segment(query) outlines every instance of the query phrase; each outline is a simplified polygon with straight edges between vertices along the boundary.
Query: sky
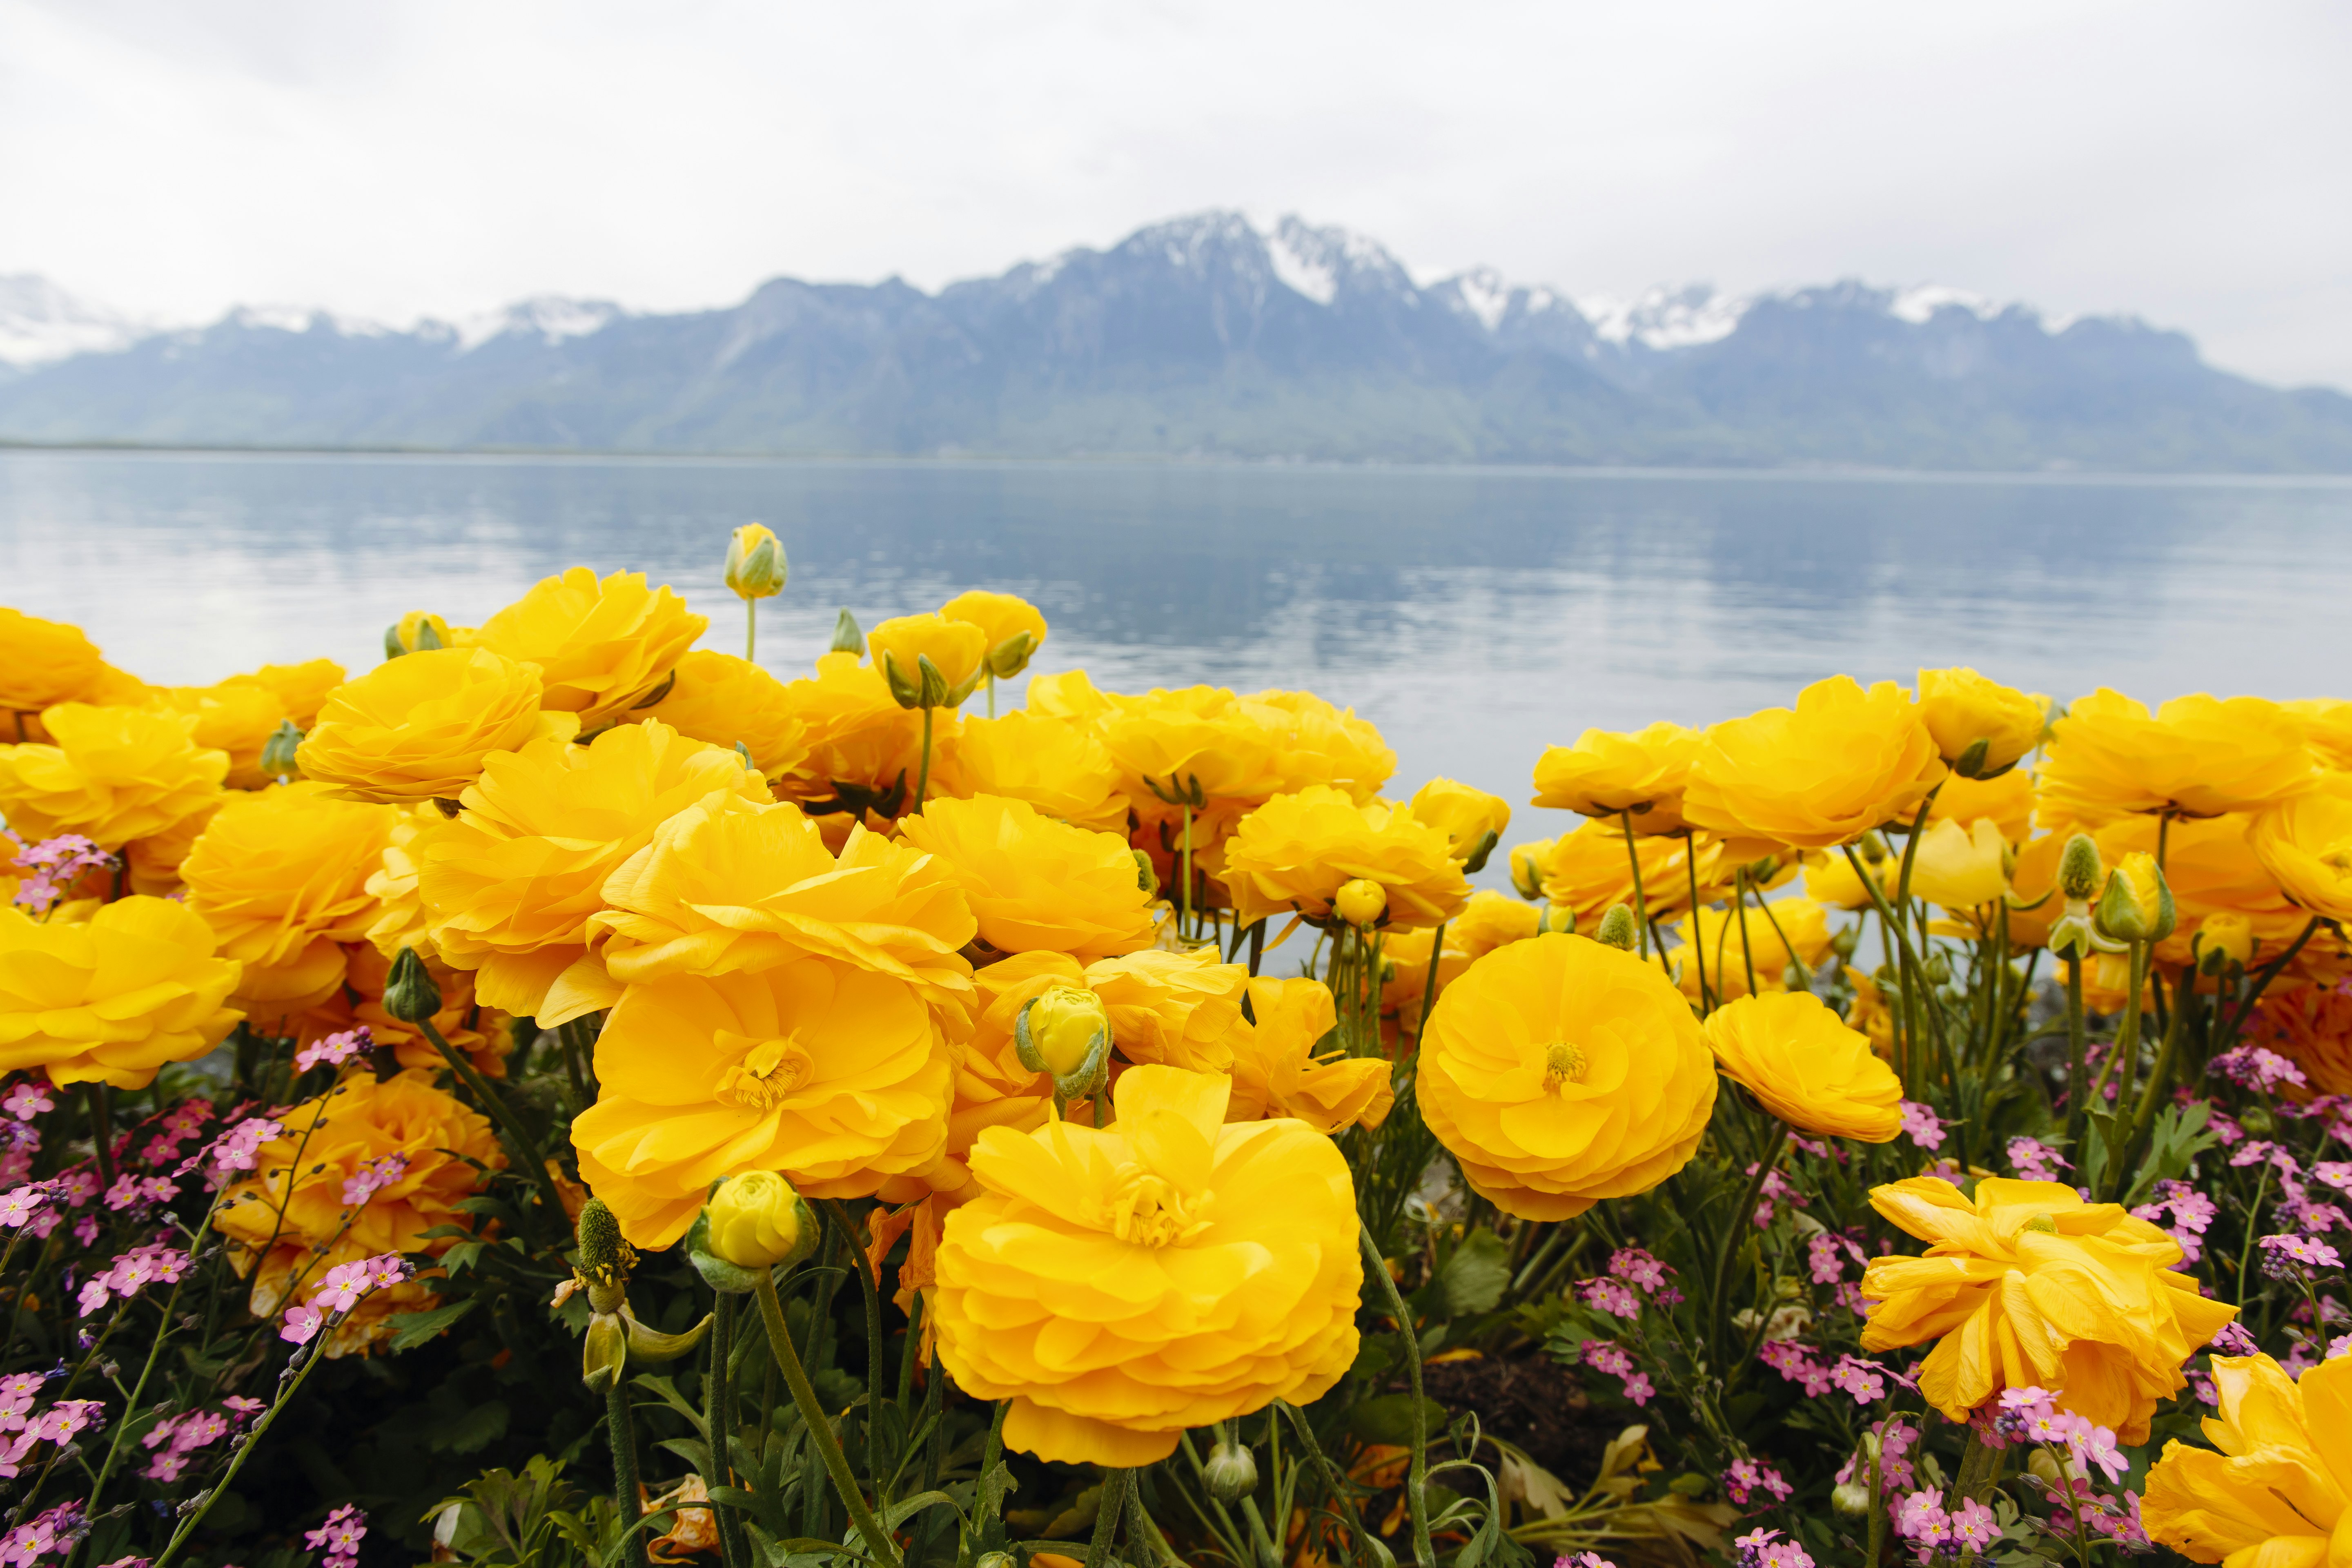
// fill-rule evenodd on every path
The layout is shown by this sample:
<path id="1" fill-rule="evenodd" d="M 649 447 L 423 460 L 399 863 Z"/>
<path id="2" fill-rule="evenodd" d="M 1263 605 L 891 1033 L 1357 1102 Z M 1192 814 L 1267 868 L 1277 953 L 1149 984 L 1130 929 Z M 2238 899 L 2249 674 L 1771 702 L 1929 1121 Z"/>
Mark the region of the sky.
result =
<path id="1" fill-rule="evenodd" d="M 234 303 L 315 305 L 371 320 L 461 319 L 533 294 L 571 294 L 658 310 L 733 304 L 767 277 L 941 285 L 1213 206 L 1344 226 L 1380 239 L 1425 279 L 1479 264 L 1586 297 L 1699 280 L 1738 292 L 1857 277 L 1880 284 L 1946 283 L 2060 314 L 2127 312 L 2195 334 L 2213 363 L 2276 383 L 2352 385 L 2351 6 L 2292 1 L 2229 6 L 2155 0 L 1557 1 L 901 0 L 879 6 L 714 0 L 0 0 L 0 273 L 37 272 L 87 298 L 172 321 L 206 321 Z"/>

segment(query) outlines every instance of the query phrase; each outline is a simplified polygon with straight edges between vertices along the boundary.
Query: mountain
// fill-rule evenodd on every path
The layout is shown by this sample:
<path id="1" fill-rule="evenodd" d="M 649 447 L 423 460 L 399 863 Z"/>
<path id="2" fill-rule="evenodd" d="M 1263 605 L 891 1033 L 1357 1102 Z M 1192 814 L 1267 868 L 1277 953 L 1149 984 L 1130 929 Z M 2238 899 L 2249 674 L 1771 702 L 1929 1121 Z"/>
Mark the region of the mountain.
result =
<path id="1" fill-rule="evenodd" d="M 473 321 L 392 330 L 310 311 L 238 310 L 201 329 L 143 331 L 56 306 L 37 331 L 9 301 L 39 296 L 37 279 L 0 297 L 0 342 L 50 344 L 0 384 L 0 439 L 24 442 L 1002 456 L 1150 455 L 1350 460 L 2352 472 L 2352 398 L 2327 389 L 2273 389 L 2205 365 L 2189 338 L 2120 316 L 2055 321 L 1947 288 L 1875 289 L 1855 281 L 1738 298 L 1696 286 L 1625 300 L 1582 299 L 1478 269 L 1423 286 L 1377 242 L 1289 216 L 1264 233 L 1238 215 L 1213 212 L 1146 227 L 1108 250 L 1081 249 L 927 293 L 895 279 L 873 286 L 772 280 L 733 309 L 656 316 L 602 302 L 539 298 Z"/>
<path id="2" fill-rule="evenodd" d="M 82 353 L 119 351 L 159 330 L 155 322 L 125 315 L 74 296 L 37 275 L 0 275 L 0 378 Z"/>

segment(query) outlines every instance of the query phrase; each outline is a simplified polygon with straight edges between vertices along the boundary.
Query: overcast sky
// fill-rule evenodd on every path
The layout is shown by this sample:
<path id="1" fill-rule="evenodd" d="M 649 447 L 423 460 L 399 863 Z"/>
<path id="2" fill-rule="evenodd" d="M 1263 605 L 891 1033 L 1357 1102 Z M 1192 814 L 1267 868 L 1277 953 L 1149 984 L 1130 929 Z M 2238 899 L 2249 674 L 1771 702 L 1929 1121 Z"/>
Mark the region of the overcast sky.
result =
<path id="1" fill-rule="evenodd" d="M 2198 335 L 2214 363 L 2275 381 L 2352 385 L 2352 5 L 2081 0 L 1389 3 L 1385 0 L 1019 0 L 803 5 L 773 0 L 0 0 L 0 272 L 33 271 L 118 307 L 200 320 L 234 302 L 313 304 L 389 321 L 461 316 L 532 293 L 572 293 L 659 310 L 732 303 L 768 276 L 941 284 L 1213 205 L 1344 225 L 1381 239 L 1424 278 L 1479 263 L 1586 295 L 1698 279 L 1739 290 L 1857 276 L 1883 283 L 1944 282 L 2063 312 L 2130 311 Z"/>

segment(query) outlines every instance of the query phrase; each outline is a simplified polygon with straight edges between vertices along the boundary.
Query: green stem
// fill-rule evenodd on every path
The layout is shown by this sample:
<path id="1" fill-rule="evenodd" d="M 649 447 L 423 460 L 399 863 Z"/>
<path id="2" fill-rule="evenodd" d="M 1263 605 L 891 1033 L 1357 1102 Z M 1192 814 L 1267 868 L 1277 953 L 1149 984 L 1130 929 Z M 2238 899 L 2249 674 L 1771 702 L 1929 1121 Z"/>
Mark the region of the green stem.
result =
<path id="1" fill-rule="evenodd" d="M 930 771 L 933 736 L 933 710 L 928 704 L 922 708 L 922 749 L 919 767 L 915 811 L 919 815 L 927 799 L 929 775 Z"/>
<path id="2" fill-rule="evenodd" d="M 2141 1141 L 2147 1136 L 2161 1096 L 2168 1090 L 2175 1069 L 2183 1014 L 2187 1010 L 2196 972 L 2192 966 L 2183 970 L 2176 1000 L 2158 1054 L 2136 1110 L 2130 1133 L 2124 1145 L 2125 1160 L 2118 1163 L 2110 1179 L 2110 1195 L 2120 1196 L 2126 1189 L 2125 1173 L 2131 1159 L 2137 1157 Z"/>
<path id="3" fill-rule="evenodd" d="M 1119 1518 L 1123 1510 L 1133 1471 L 1124 1468 L 1106 1468 L 1094 1530 L 1085 1559 L 1085 1568 L 1107 1568 Z"/>
<path id="4" fill-rule="evenodd" d="M 1181 805 L 1182 839 L 1180 847 L 1180 894 L 1181 900 L 1180 933 L 1186 931 L 1191 922 L 1193 883 L 1192 834 L 1192 813 L 1189 794 Z"/>
<path id="5" fill-rule="evenodd" d="M 1284 1400 L 1276 1400 L 1276 1405 L 1288 1420 L 1307 1452 L 1355 1545 L 1357 1560 L 1366 1563 L 1376 1560 L 1368 1532 L 1363 1524 L 1354 1497 L 1323 1451 L 1302 1409 Z"/>
<path id="6" fill-rule="evenodd" d="M 323 1345 L 344 1320 L 345 1313 L 337 1313 L 322 1323 L 312 1342 L 298 1350 L 301 1363 L 291 1380 L 281 1380 L 280 1390 L 270 1407 L 262 1413 L 246 1435 L 215 1486 L 198 1494 L 198 1504 L 184 1516 L 163 1550 L 156 1558 L 152 1568 L 167 1568 L 181 1548 L 200 1525 L 218 1499 L 226 1492 L 280 1412 L 289 1405 L 322 1358 Z"/>
<path id="7" fill-rule="evenodd" d="M 1416 1568 L 1435 1568 L 1436 1558 L 1431 1537 L 1425 1494 L 1427 1468 L 1427 1434 L 1420 1342 L 1412 1316 L 1369 1228 L 1360 1223 L 1360 1244 L 1370 1268 L 1383 1288 L 1390 1313 L 1397 1323 L 1409 1352 L 1406 1361 L 1412 1402 L 1411 1458 L 1407 1480 L 1407 1502 L 1413 1535 L 1413 1552 Z"/>
<path id="8" fill-rule="evenodd" d="M 1631 810 L 1619 813 L 1627 851 L 1635 903 L 1635 912 L 1639 932 L 1639 956 L 1645 962 L 1649 955 L 1648 920 L 1643 881 L 1635 838 L 1631 824 Z"/>
<path id="9" fill-rule="evenodd" d="M 2069 1073 L 2067 1082 L 2067 1112 L 2064 1124 L 2067 1145 L 2074 1158 L 2080 1160 L 2079 1142 L 2087 1103 L 2085 1064 L 2087 1051 L 2082 972 L 2082 955 L 2078 948 L 2068 955 L 2067 1007 L 2069 1054 Z"/>
<path id="10" fill-rule="evenodd" d="M 756 662 L 756 612 L 757 599 L 748 597 L 745 601 L 747 616 L 746 662 Z"/>
<path id="11" fill-rule="evenodd" d="M 740 1298 L 735 1292 L 716 1291 L 709 1348 L 710 1359 L 704 1391 L 704 1415 L 711 1458 L 707 1483 L 711 1487 L 737 1485 L 732 1461 L 733 1435 L 737 1427 L 731 1362 Z M 732 1508 L 714 1508 L 724 1568 L 744 1568 L 748 1562 L 740 1521 Z"/>
<path id="12" fill-rule="evenodd" d="M 1425 978 L 1420 1016 L 1415 1027 L 1414 1045 L 1416 1055 L 1420 1044 L 1425 1034 L 1439 983 L 1439 967 L 1442 958 L 1444 939 L 1450 922 L 1441 921 L 1434 929 L 1430 951 L 1429 966 Z"/>
<path id="13" fill-rule="evenodd" d="M 2260 1168 L 2256 1192 L 2247 1214 L 2245 1238 L 2239 1261 L 2237 1304 L 2242 1313 L 2246 1297 L 2248 1271 L 2260 1226 L 2259 1220 L 2261 1205 L 2265 1193 L 2270 1165 L 2266 1163 Z"/>
<path id="14" fill-rule="evenodd" d="M 815 1395 L 791 1340 L 771 1271 L 756 1271 L 755 1289 L 773 1357 L 784 1374 L 805 1425 L 838 1494 L 850 1512 L 869 1553 L 887 1568 L 900 1568 L 895 1544 L 882 1529 L 858 1489 L 833 1428 Z"/>
<path id="15" fill-rule="evenodd" d="M 625 1367 L 614 1370 L 606 1395 L 608 1433 L 614 1462 L 615 1498 L 625 1533 L 623 1562 L 630 1568 L 649 1568 L 644 1532 L 635 1528 L 644 1514 L 638 1462 Z"/>
<path id="16" fill-rule="evenodd" d="M 1700 917 L 1699 885 L 1696 871 L 1696 847 L 1695 836 L 1684 838 L 1684 854 L 1689 880 L 1691 943 L 1693 961 L 1696 966 L 1702 1015 L 1712 1011 L 1714 1003 L 1708 987 Z"/>
<path id="17" fill-rule="evenodd" d="M 1730 1265 L 1738 1253 L 1740 1241 L 1750 1225 L 1760 1193 L 1778 1159 L 1790 1131 L 1787 1122 L 1774 1117 L 1774 1132 L 1769 1136 L 1740 1200 L 1727 1218 L 1723 1243 L 1718 1246 L 1710 1294 L 1711 1306 L 1706 1328 L 1710 1335 L 1719 1333 L 1725 1326 L 1729 1290 Z"/>
<path id="18" fill-rule="evenodd" d="M 880 1382 L 884 1359 L 877 1278 L 879 1260 L 867 1260 L 845 1206 L 839 1199 L 826 1199 L 822 1206 L 842 1239 L 847 1261 L 858 1277 L 863 1295 L 867 1342 L 866 1392 L 866 1461 L 869 1474 L 878 1482 L 882 1474 L 879 1454 L 879 1426 Z"/>
<path id="19" fill-rule="evenodd" d="M 1742 941 L 1742 955 L 1748 994 L 1752 997 L 1759 994 L 1754 963 L 1746 910 L 1746 898 L 1748 884 L 1746 868 L 1742 868 L 1735 873 L 1735 916 Z"/>

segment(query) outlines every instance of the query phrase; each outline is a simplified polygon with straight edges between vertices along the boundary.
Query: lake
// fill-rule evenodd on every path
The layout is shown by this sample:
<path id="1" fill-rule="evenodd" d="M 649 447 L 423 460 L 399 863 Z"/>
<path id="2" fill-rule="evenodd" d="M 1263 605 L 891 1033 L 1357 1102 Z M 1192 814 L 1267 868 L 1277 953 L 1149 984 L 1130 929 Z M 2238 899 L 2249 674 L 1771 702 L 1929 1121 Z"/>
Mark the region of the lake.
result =
<path id="1" fill-rule="evenodd" d="M 787 542 L 793 581 L 761 609 L 761 661 L 784 676 L 802 674 L 846 605 L 866 626 L 978 585 L 1031 597 L 1053 625 L 1038 669 L 1083 667 L 1110 689 L 1192 683 L 1306 686 L 1377 721 L 1401 755 L 1397 794 L 1443 772 L 1521 802 L 1542 745 L 1664 717 L 1696 725 L 1789 700 L 1803 683 L 1834 672 L 1909 681 L 1917 667 L 1968 663 L 2004 681 L 2065 698 L 2107 683 L 2150 701 L 2193 689 L 2273 696 L 2352 695 L 2343 626 L 2352 588 L 2352 480 L 1759 474 L 1305 467 L 109 453 L 0 451 L 0 603 L 82 625 L 116 662 L 155 682 L 204 682 L 264 662 L 330 655 L 358 669 L 379 658 L 383 626 L 413 607 L 472 625 L 541 577 L 574 563 L 646 570 L 713 617 L 709 645 L 740 651 L 741 610 L 719 581 L 729 531 L 763 521 Z M 1554 833 L 1573 820 L 1524 809 L 1512 838 Z"/>

